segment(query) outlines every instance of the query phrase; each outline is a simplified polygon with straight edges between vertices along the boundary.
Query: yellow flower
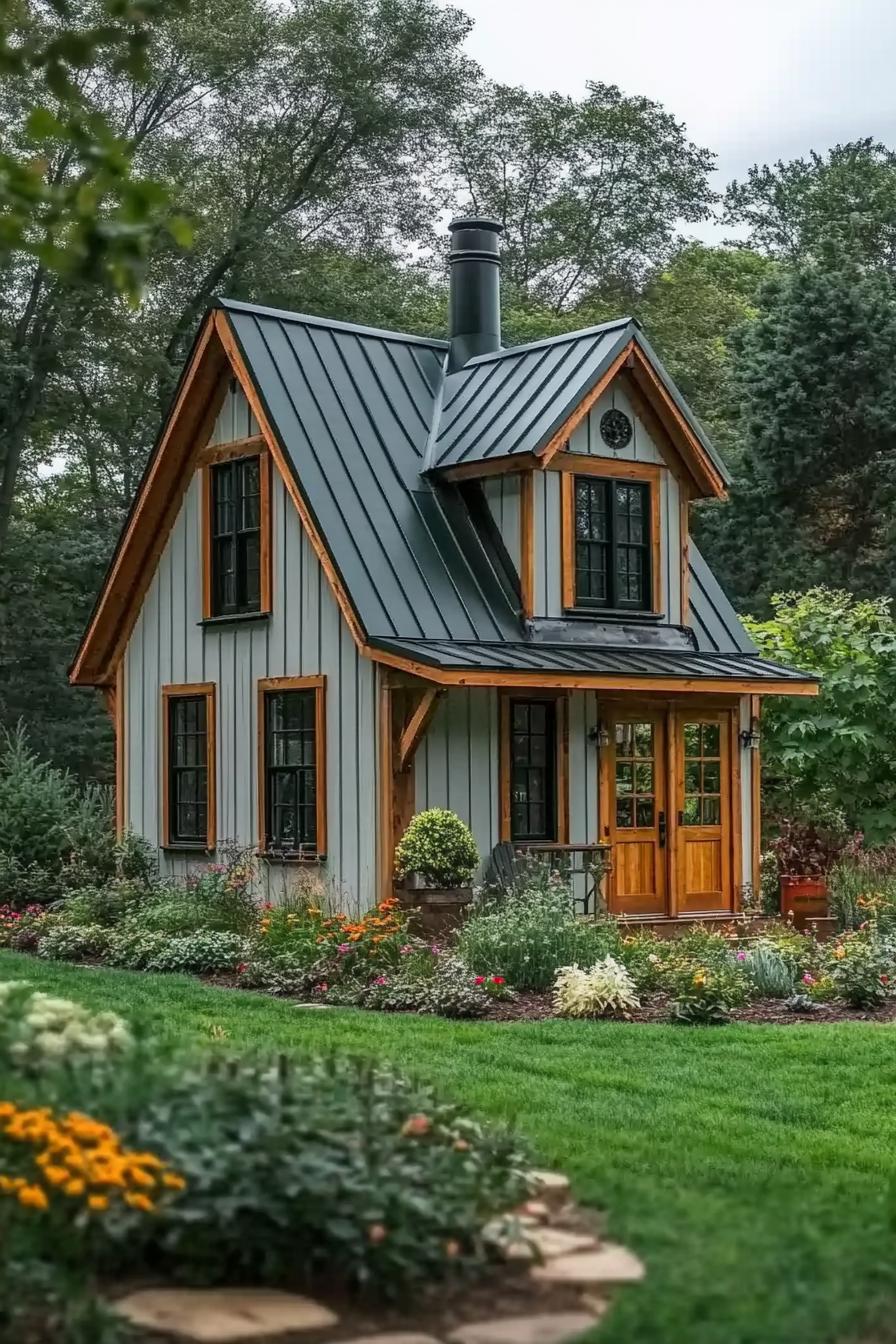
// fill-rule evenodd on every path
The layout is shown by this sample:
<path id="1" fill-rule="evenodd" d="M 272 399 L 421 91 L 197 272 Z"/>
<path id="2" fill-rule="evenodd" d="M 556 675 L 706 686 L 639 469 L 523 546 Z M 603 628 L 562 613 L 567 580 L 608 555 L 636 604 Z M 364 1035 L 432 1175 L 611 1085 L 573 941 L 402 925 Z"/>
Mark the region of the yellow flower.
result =
<path id="1" fill-rule="evenodd" d="M 186 1187 L 186 1182 L 184 1178 L 176 1173 L 172 1172 L 164 1172 L 161 1178 L 162 1183 L 166 1188 L 179 1191 Z"/>
<path id="2" fill-rule="evenodd" d="M 131 1207 L 138 1210 L 146 1212 L 154 1212 L 155 1206 L 148 1196 L 140 1192 L 128 1192 L 123 1197 L 125 1202 Z"/>
<path id="3" fill-rule="evenodd" d="M 25 1207 L 43 1210 L 48 1209 L 48 1202 L 46 1194 L 40 1187 L 33 1185 L 25 1185 L 18 1190 L 17 1196 L 20 1203 Z"/>
<path id="4" fill-rule="evenodd" d="M 99 1212 L 106 1211 L 109 1207 L 109 1201 L 106 1196 L 97 1194 L 88 1195 L 87 1204 L 92 1211 Z"/>
<path id="5" fill-rule="evenodd" d="M 154 1188 L 156 1183 L 155 1178 L 150 1175 L 139 1166 L 133 1165 L 130 1168 L 130 1176 L 132 1183 L 139 1185 L 145 1188 Z"/>
<path id="6" fill-rule="evenodd" d="M 72 1197 L 78 1197 L 84 1194 L 85 1188 L 85 1182 L 79 1178 L 74 1178 L 67 1183 L 63 1188 L 63 1193 Z"/>
<path id="7" fill-rule="evenodd" d="M 47 1165 L 44 1171 L 44 1177 L 51 1185 L 58 1186 L 63 1185 L 70 1180 L 71 1174 L 65 1167 L 54 1165 Z"/>

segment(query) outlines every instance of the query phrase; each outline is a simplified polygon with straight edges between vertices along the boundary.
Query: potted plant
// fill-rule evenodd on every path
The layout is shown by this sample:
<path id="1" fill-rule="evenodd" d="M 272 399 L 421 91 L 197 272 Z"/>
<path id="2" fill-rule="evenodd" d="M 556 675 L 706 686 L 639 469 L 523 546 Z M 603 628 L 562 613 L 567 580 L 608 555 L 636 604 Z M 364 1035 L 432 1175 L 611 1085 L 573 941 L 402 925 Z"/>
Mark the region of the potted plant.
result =
<path id="1" fill-rule="evenodd" d="M 781 913 L 799 928 L 804 928 L 808 923 L 829 917 L 827 874 L 843 849 L 846 839 L 845 835 L 801 821 L 787 820 L 781 824 L 781 832 L 771 843 L 769 848 L 777 863 L 781 896 Z"/>
<path id="2" fill-rule="evenodd" d="M 402 904 L 415 910 L 414 922 L 426 933 L 436 932 L 459 922 L 472 899 L 471 880 L 481 860 L 469 826 L 448 809 L 432 808 L 415 814 L 395 851 L 395 872 L 404 884 L 398 894 Z"/>

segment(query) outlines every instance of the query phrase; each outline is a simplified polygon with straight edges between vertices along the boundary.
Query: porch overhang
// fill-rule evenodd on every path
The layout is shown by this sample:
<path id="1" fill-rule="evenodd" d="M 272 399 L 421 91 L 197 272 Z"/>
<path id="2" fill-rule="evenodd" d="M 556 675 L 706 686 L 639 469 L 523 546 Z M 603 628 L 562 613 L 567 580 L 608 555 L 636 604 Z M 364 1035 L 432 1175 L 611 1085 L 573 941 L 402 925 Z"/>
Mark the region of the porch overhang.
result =
<path id="1" fill-rule="evenodd" d="M 498 643 L 388 639 L 369 640 L 369 654 L 374 660 L 441 686 L 488 686 L 557 689 L 584 689 L 660 693 L 744 694 L 817 696 L 819 679 L 748 652 L 707 653 L 689 649 L 642 649 L 550 644 L 523 641 Z"/>

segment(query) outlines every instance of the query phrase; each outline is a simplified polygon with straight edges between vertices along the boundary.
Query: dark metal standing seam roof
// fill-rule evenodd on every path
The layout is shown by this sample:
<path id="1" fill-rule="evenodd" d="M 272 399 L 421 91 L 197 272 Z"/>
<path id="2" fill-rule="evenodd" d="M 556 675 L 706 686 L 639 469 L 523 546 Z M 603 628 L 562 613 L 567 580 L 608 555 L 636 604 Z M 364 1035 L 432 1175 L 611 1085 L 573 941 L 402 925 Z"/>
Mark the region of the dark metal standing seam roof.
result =
<path id="1" fill-rule="evenodd" d="M 419 475 L 447 350 L 446 343 L 317 320 L 229 301 L 222 301 L 248 368 L 302 492 L 367 635 L 459 640 L 519 638 L 519 619 L 455 487 L 431 483 Z"/>
<path id="2" fill-rule="evenodd" d="M 634 319 L 625 318 L 588 329 L 477 357 L 459 371 L 446 377 L 442 400 L 435 419 L 427 455 L 427 468 L 440 469 L 538 451 L 551 439 L 631 339 L 635 341 L 647 356 L 656 374 L 725 481 L 731 480 L 728 470 Z"/>
<path id="3" fill-rule="evenodd" d="M 443 670 L 501 672 L 527 672 L 630 677 L 634 678 L 745 679 L 753 681 L 778 681 L 809 682 L 817 680 L 806 674 L 751 654 L 739 652 L 708 654 L 690 650 L 650 650 L 525 643 L 521 641 L 500 644 L 401 640 L 381 640 L 376 642 L 382 649 Z"/>

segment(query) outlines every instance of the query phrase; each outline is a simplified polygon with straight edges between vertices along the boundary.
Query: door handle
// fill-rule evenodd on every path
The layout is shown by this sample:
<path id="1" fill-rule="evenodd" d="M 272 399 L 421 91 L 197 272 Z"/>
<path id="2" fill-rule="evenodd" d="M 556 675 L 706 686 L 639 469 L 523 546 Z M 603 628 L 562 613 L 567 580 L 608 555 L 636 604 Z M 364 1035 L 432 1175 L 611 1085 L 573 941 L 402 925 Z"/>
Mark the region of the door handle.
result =
<path id="1" fill-rule="evenodd" d="M 665 811 L 660 811 L 658 815 L 658 839 L 660 849 L 665 848 L 666 844 L 667 824 Z"/>

